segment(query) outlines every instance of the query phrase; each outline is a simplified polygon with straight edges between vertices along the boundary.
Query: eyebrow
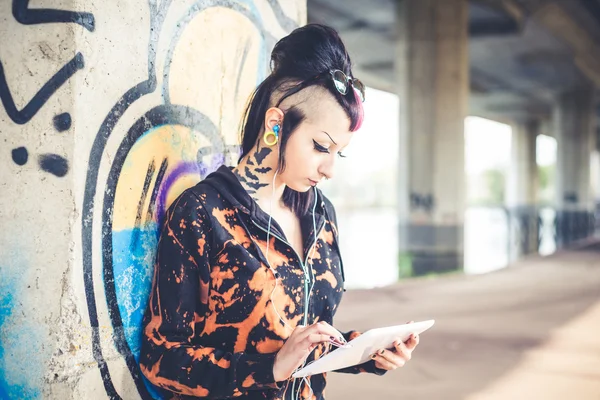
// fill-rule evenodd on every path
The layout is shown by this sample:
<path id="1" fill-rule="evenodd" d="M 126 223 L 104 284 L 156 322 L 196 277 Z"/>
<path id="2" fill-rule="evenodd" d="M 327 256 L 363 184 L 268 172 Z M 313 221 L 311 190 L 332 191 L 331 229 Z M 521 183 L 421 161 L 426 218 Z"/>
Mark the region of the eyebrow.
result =
<path id="1" fill-rule="evenodd" d="M 333 143 L 334 145 L 338 145 L 337 144 L 331 137 L 327 132 L 323 131 L 322 132 L 326 134 L 327 134 L 327 135 Z"/>

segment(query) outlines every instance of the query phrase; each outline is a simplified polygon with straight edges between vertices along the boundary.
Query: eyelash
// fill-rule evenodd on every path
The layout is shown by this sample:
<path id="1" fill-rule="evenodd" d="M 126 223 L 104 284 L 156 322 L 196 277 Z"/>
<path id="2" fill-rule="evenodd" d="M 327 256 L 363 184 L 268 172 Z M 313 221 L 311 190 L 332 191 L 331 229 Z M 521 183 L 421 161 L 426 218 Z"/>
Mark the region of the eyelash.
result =
<path id="1" fill-rule="evenodd" d="M 323 153 L 330 153 L 329 150 L 319 144 L 314 140 L 313 141 L 315 150 L 316 150 Z M 342 158 L 345 158 L 346 156 L 340 152 L 338 152 L 338 156 Z"/>

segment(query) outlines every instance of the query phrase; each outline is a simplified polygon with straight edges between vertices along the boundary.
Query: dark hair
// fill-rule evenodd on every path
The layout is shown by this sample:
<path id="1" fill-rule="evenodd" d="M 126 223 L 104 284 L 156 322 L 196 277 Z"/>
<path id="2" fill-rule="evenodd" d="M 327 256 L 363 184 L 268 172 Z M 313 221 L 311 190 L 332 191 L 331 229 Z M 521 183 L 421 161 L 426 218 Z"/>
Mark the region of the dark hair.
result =
<path id="1" fill-rule="evenodd" d="M 362 123 L 363 115 L 362 102 L 351 87 L 344 96 L 335 89 L 330 71 L 337 68 L 352 77 L 351 60 L 339 35 L 333 28 L 317 24 L 310 24 L 296 29 L 276 43 L 271 54 L 271 73 L 257 88 L 251 96 L 251 100 L 245 111 L 241 136 L 242 149 L 239 161 L 252 151 L 263 129 L 265 113 L 272 106 L 273 94 L 276 93 L 281 96 L 274 106 L 278 106 L 288 97 L 310 86 L 320 86 L 327 89 L 334 97 L 350 119 L 350 131 L 356 131 Z M 285 168 L 285 152 L 287 141 L 306 117 L 298 107 L 293 106 L 286 112 L 281 128 L 279 139 L 280 150 L 278 167 L 281 173 Z M 302 193 L 286 187 L 283 196 L 284 204 L 289 207 L 299 216 L 305 215 L 314 202 L 313 191 Z"/>

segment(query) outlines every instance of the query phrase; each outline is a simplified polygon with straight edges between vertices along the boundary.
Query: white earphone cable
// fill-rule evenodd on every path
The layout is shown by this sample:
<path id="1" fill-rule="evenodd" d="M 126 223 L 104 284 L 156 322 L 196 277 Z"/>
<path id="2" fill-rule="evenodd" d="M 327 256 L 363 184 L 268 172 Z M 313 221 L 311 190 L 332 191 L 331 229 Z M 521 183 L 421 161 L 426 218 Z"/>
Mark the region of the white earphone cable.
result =
<path id="1" fill-rule="evenodd" d="M 269 259 L 270 237 L 270 233 L 272 221 L 272 214 L 273 202 L 275 195 L 275 182 L 278 171 L 278 169 L 273 176 L 272 187 L 272 194 L 269 206 L 269 216 L 267 232 L 266 247 L 266 253 L 265 255 L 269 270 L 272 272 L 275 280 L 275 285 L 269 296 L 272 306 L 277 316 L 286 327 L 292 330 L 293 329 L 278 312 L 273 300 L 273 296 L 278 286 L 278 274 L 272 267 Z M 305 279 L 308 279 L 311 285 L 307 296 L 305 310 L 305 318 L 308 311 L 315 283 L 314 270 L 308 264 L 314 257 L 314 253 L 317 247 L 317 235 L 315 213 L 318 200 L 316 186 L 313 191 L 315 198 L 312 211 L 314 242 L 310 256 L 303 265 L 304 269 Z M 293 395 L 296 400 L 300 398 L 302 385 L 298 385 L 298 391 L 295 390 L 297 378 L 293 378 L 292 387 L 292 391 Z M 307 385 L 310 390 L 308 398 L 314 393 L 310 382 L 310 377 L 303 377 L 300 381 Z M 306 360 L 294 371 L 295 372 L 306 366 Z M 327 348 L 323 355 L 327 354 L 330 348 Z"/>

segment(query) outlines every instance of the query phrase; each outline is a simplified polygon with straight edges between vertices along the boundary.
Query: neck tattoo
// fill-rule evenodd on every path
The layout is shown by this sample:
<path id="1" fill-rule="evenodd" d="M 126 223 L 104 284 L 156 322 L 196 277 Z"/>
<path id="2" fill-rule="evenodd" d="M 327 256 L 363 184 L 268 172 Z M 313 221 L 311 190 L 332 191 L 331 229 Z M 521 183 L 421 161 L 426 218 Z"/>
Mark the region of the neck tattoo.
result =
<path id="1" fill-rule="evenodd" d="M 263 147 L 248 155 L 233 171 L 236 176 L 242 185 L 254 200 L 258 201 L 256 194 L 259 189 L 269 186 L 267 174 L 272 171 L 272 168 L 264 165 L 266 157 L 271 154 L 273 150 L 267 147 Z"/>

